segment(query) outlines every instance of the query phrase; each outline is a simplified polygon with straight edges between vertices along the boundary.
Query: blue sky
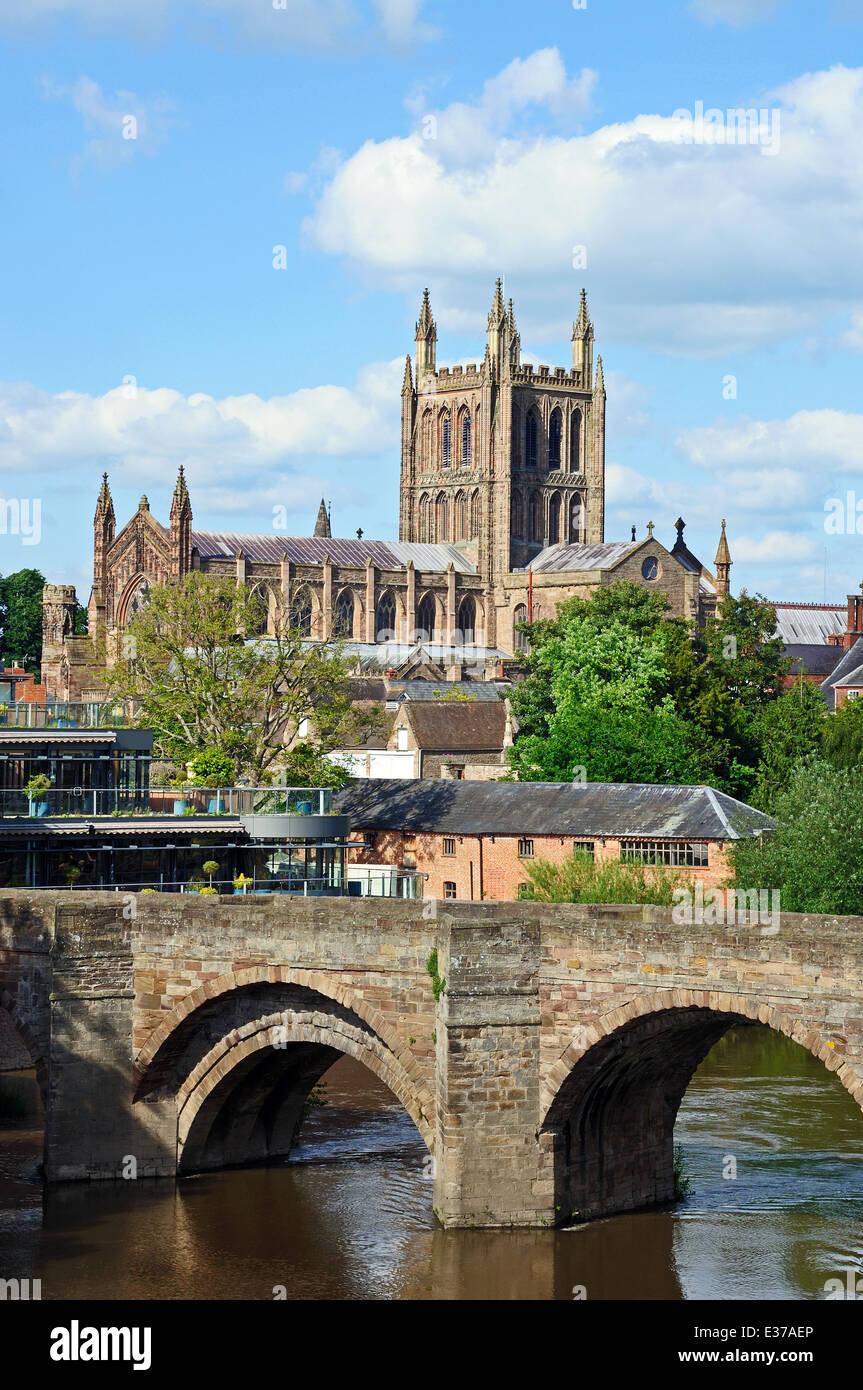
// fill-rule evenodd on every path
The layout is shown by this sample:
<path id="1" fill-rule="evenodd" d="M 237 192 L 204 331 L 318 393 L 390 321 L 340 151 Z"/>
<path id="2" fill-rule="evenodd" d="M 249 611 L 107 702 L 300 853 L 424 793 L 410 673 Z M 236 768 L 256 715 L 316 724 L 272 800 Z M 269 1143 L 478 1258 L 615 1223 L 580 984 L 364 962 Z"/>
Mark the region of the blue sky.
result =
<path id="1" fill-rule="evenodd" d="M 120 525 L 146 490 L 155 515 L 165 521 L 178 464 L 185 464 L 198 528 L 270 531 L 275 507 L 287 507 L 291 532 L 308 533 L 322 492 L 332 502 L 335 533 L 396 536 L 399 386 L 423 287 L 430 286 L 443 364 L 480 358 L 495 276 L 502 273 L 515 303 L 525 354 L 553 366 L 570 364 L 570 324 L 585 284 L 608 382 L 608 539 L 653 520 L 667 544 L 682 513 L 691 547 L 711 562 L 722 516 L 727 516 L 734 584 L 784 599 L 822 600 L 840 599 L 863 580 L 863 0 L 833 0 L 820 9 L 791 0 L 703 0 L 657 7 L 613 0 L 531 6 L 500 0 L 461 5 L 424 0 L 123 0 L 0 0 L 0 173 L 3 291 L 0 297 L 0 486 L 5 497 L 41 500 L 40 543 L 0 534 L 0 571 L 33 565 L 89 594 L 92 514 L 102 470 L 109 470 Z M 676 112 L 763 108 L 766 122 L 743 143 L 682 142 Z M 861 535 L 825 532 L 825 502 L 855 493 Z"/>

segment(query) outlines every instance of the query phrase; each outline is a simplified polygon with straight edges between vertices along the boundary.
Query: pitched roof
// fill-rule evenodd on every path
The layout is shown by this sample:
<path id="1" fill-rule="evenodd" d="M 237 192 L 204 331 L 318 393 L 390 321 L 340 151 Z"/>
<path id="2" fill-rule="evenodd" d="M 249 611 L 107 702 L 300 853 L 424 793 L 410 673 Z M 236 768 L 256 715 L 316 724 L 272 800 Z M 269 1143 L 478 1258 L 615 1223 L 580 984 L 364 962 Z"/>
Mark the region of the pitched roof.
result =
<path id="1" fill-rule="evenodd" d="M 777 621 L 776 634 L 785 644 L 827 645 L 830 637 L 840 635 L 846 631 L 847 613 L 845 606 L 832 604 L 780 603 L 771 604 L 775 609 Z"/>
<path id="2" fill-rule="evenodd" d="M 852 648 L 845 652 L 841 659 L 832 672 L 821 684 L 820 688 L 826 697 L 830 708 L 835 708 L 835 700 L 834 687 L 857 671 L 863 661 L 863 638 L 859 638 Z"/>
<path id="3" fill-rule="evenodd" d="M 645 543 L 641 541 L 586 544 L 569 544 L 561 543 L 549 546 L 538 553 L 529 564 L 533 571 L 579 571 L 609 569 Z"/>
<path id="4" fill-rule="evenodd" d="M 713 840 L 731 840 L 775 827 L 772 817 L 709 787 L 593 783 L 582 786 L 565 783 L 523 783 L 381 779 L 356 782 L 337 794 L 337 810 L 349 816 L 351 828 L 399 829 L 410 832 L 591 837 L 595 836 Z"/>
<path id="5" fill-rule="evenodd" d="M 369 559 L 378 569 L 403 570 L 411 559 L 416 569 L 425 572 L 444 572 L 451 562 L 458 573 L 473 574 L 478 570 L 455 544 L 427 544 L 321 537 L 288 537 L 277 534 L 258 534 L 193 531 L 192 545 L 203 559 L 232 559 L 241 551 L 249 560 L 267 563 L 279 563 L 285 553 L 290 561 L 300 564 L 320 565 L 328 555 L 333 565 L 364 569 Z"/>
<path id="6" fill-rule="evenodd" d="M 794 675 L 802 674 L 805 668 L 806 674 L 823 678 L 830 675 L 841 660 L 843 653 L 841 646 L 787 643 L 783 653 L 793 661 L 789 674 Z"/>
<path id="7" fill-rule="evenodd" d="M 502 748 L 506 724 L 506 706 L 500 701 L 441 700 L 407 701 L 402 707 L 413 731 L 420 750 L 449 752 L 498 751 Z"/>
<path id="8" fill-rule="evenodd" d="M 429 680 L 406 680 L 400 683 L 400 692 L 410 701 L 422 701 L 441 700 L 453 690 L 471 696 L 471 701 L 484 701 L 499 702 L 501 695 L 510 690 L 511 682 Z"/>

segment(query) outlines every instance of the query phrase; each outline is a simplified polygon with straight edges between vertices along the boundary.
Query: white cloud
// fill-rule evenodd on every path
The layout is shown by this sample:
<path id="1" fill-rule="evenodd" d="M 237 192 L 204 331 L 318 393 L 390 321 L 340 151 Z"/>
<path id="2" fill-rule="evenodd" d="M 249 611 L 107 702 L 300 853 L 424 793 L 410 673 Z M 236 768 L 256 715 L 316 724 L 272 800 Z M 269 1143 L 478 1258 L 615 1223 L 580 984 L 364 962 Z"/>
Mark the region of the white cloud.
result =
<path id="1" fill-rule="evenodd" d="M 436 32 L 420 18 L 425 0 L 333 0 L 187 0 L 55 0 L 0 0 L 0 27 L 14 33 L 35 33 L 61 18 L 75 18 L 87 29 L 149 40 L 167 36 L 174 23 L 182 21 L 184 34 L 197 39 L 220 39 L 219 24 L 227 21 L 235 32 L 252 41 L 287 48 L 326 52 L 355 51 L 357 44 L 385 43 L 400 50 L 436 37 Z"/>
<path id="2" fill-rule="evenodd" d="M 698 18 L 707 23 L 724 23 L 732 27 L 740 28 L 771 16 L 779 7 L 783 0 L 693 0 L 688 9 Z"/>
<path id="3" fill-rule="evenodd" d="M 362 267 L 370 283 L 409 292 L 412 305 L 421 285 L 430 283 L 437 319 L 453 331 L 480 330 L 488 304 L 488 282 L 504 270 L 512 287 L 523 333 L 564 335 L 582 283 L 588 283 L 598 336 L 702 355 L 740 351 L 812 332 L 833 313 L 863 313 L 863 260 L 859 253 L 859 229 L 863 213 L 863 70 L 841 67 L 800 77 L 767 97 L 754 93 L 750 106 L 770 104 L 781 114 L 779 149 L 771 156 L 758 144 L 681 143 L 679 122 L 668 115 L 642 115 L 586 133 L 548 133 L 589 100 L 594 75 L 584 72 L 570 82 L 557 50 L 544 50 L 505 68 L 472 104 L 460 102 L 424 116 L 411 134 L 367 141 L 332 174 L 304 228 L 314 246 Z M 577 246 L 586 250 L 586 269 L 573 260 Z M 527 129 L 528 115 L 547 128 Z"/>
<path id="4" fill-rule="evenodd" d="M 818 553 L 818 549 L 813 539 L 797 532 L 781 531 L 773 531 L 756 538 L 745 535 L 735 537 L 733 551 L 734 562 L 755 564 L 776 563 L 785 564 L 793 555 L 795 565 L 800 561 L 814 559 Z"/>
<path id="5" fill-rule="evenodd" d="M 54 395 L 29 385 L 0 385 L 0 470 L 6 493 L 15 492 L 14 478 L 41 476 L 50 495 L 67 488 L 71 477 L 83 477 L 90 488 L 104 468 L 132 487 L 159 492 L 172 488 L 178 466 L 184 464 L 197 498 L 205 500 L 207 511 L 232 516 L 269 501 L 285 503 L 286 488 L 294 498 L 319 500 L 322 486 L 338 486 L 341 496 L 374 496 L 376 463 L 397 455 L 403 359 L 364 367 L 352 388 L 327 384 L 268 399 L 250 395 L 217 399 L 201 393 L 186 397 L 173 389 L 120 386 L 98 397 L 70 391 Z M 360 472 L 352 465 L 362 460 L 366 465 Z"/>
<path id="6" fill-rule="evenodd" d="M 134 93 L 122 91 L 106 97 L 98 83 L 83 74 L 73 84 L 60 84 L 44 76 L 42 81 L 43 95 L 48 99 L 68 99 L 82 119 L 84 129 L 91 137 L 73 163 L 74 168 L 79 169 L 85 163 L 92 162 L 104 169 L 131 161 L 139 153 L 152 154 L 166 141 L 171 121 L 172 103 L 162 96 L 149 102 L 141 101 Z"/>
<path id="7" fill-rule="evenodd" d="M 786 469 L 803 468 L 815 479 L 823 481 L 826 473 L 863 473 L 863 415 L 832 409 L 798 411 L 788 418 L 768 421 L 740 417 L 731 421 L 682 431 L 675 442 L 693 465 L 727 473 L 728 468 L 740 468 L 750 475 L 753 468 Z"/>
<path id="8" fill-rule="evenodd" d="M 840 338 L 840 344 L 847 350 L 858 352 L 863 352 L 863 309 L 852 314 L 849 327 Z"/>

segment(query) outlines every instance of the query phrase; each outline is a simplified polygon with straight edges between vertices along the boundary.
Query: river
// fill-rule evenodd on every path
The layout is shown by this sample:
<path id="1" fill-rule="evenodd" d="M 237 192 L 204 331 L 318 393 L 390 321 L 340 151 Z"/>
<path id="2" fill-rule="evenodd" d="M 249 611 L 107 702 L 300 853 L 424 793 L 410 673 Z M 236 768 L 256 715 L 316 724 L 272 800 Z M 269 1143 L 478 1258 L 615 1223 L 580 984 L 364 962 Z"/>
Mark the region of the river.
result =
<path id="1" fill-rule="evenodd" d="M 672 1209 L 621 1216 L 556 1231 L 442 1231 L 435 1222 L 425 1149 L 406 1113 L 375 1077 L 349 1058 L 338 1062 L 326 1076 L 326 1105 L 311 1111 L 291 1158 L 283 1164 L 207 1174 L 172 1182 L 70 1184 L 45 1191 L 37 1177 L 42 1137 L 29 1120 L 0 1121 L 0 1275 L 42 1279 L 42 1299 L 573 1299 L 824 1299 L 825 1280 L 863 1269 L 863 1117 L 839 1082 L 803 1049 L 763 1027 L 736 1028 L 716 1045 L 692 1080 L 679 1115 L 675 1136 L 693 1191 Z"/>

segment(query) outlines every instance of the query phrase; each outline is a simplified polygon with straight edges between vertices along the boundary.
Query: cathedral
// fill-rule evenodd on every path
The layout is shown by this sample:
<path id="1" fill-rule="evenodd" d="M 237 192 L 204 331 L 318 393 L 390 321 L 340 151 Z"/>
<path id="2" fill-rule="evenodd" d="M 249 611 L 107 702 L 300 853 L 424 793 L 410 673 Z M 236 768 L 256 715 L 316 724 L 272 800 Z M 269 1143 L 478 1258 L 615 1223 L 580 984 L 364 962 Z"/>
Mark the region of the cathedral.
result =
<path id="1" fill-rule="evenodd" d="M 626 579 L 666 593 L 672 614 L 703 625 L 728 587 L 731 561 L 724 524 L 712 573 L 686 547 L 680 518 L 671 550 L 658 541 L 651 521 L 641 537 L 605 542 L 604 530 L 606 390 L 584 290 L 572 331 L 571 367 L 524 365 L 512 299 L 505 303 L 498 279 L 488 320 L 483 360 L 451 368 L 436 366 L 437 330 L 427 289 L 416 327 L 414 356 L 407 355 L 401 399 L 401 456 L 398 542 L 332 537 L 330 517 L 323 502 L 311 537 L 195 530 L 188 484 L 181 466 L 166 526 L 153 516 L 147 496 L 118 533 L 107 474 L 103 478 L 94 519 L 93 586 L 88 605 L 90 633 L 120 636 L 152 586 L 176 582 L 193 569 L 230 577 L 260 593 L 264 614 L 260 636 L 271 630 L 278 608 L 287 603 L 294 621 L 311 641 L 339 640 L 391 667 L 417 674 L 467 668 L 485 672 L 526 647 L 525 623 L 554 616 L 559 601 Z M 86 699 L 95 676 L 88 666 L 89 639 L 73 636 L 76 595 L 73 586 L 47 585 L 44 592 L 43 680 L 54 699 Z"/>

